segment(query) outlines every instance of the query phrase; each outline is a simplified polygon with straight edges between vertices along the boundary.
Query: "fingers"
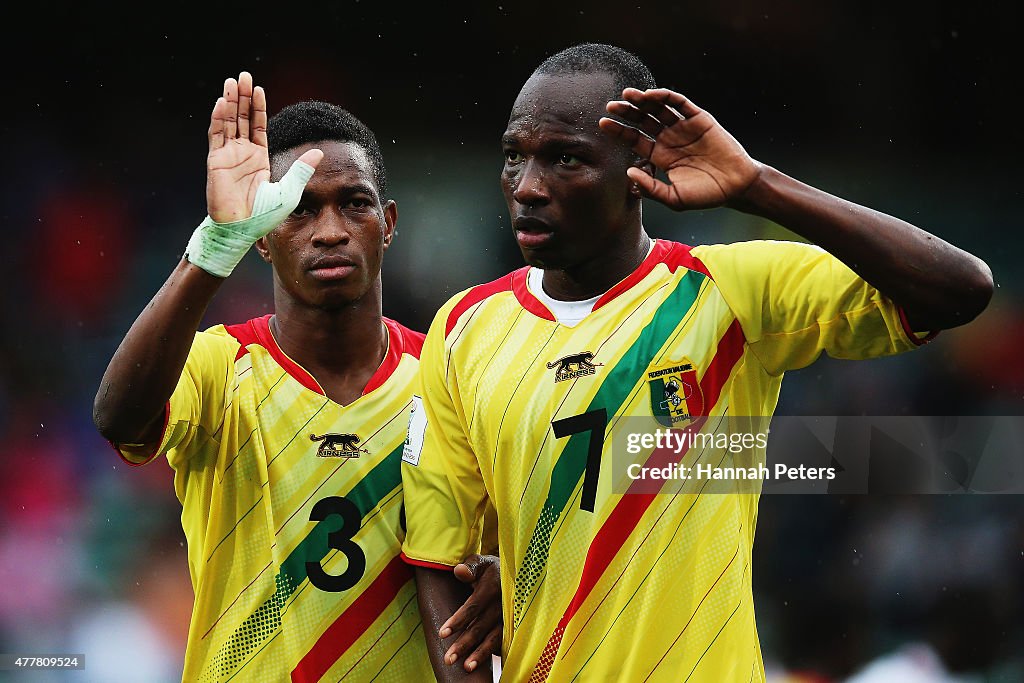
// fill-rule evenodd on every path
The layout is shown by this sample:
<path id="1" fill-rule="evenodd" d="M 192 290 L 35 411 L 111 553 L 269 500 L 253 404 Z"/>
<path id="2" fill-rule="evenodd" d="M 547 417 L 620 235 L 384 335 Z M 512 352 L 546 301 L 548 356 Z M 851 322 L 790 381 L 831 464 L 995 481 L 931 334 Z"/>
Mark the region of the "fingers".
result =
<path id="1" fill-rule="evenodd" d="M 226 102 L 226 108 L 224 120 L 224 135 L 226 140 L 234 140 L 237 134 L 238 106 L 238 82 L 233 78 L 229 78 L 225 80 L 223 94 L 223 98 Z"/>
<path id="2" fill-rule="evenodd" d="M 672 125 L 662 123 L 660 120 L 625 101 L 612 101 L 607 103 L 606 108 L 609 113 L 622 118 L 634 124 L 647 135 L 652 138 L 656 138 L 666 125 Z M 675 121 L 682 120 L 676 117 Z"/>
<path id="3" fill-rule="evenodd" d="M 627 176 L 637 185 L 644 197 L 651 198 L 673 208 L 678 208 L 679 202 L 670 185 L 657 179 L 637 167 L 632 167 L 627 170 Z"/>
<path id="4" fill-rule="evenodd" d="M 500 611 L 501 607 L 499 570 L 497 557 L 491 556 L 483 556 L 475 554 L 468 557 L 453 570 L 459 581 L 473 584 L 472 592 L 463 605 L 458 608 L 439 630 L 439 636 L 443 639 L 467 627 L 475 620 L 479 623 L 484 614 L 489 620 L 497 615 L 497 621 L 493 623 L 483 622 L 488 627 L 501 623 Z"/>
<path id="5" fill-rule="evenodd" d="M 475 670 L 481 665 L 489 662 L 491 655 L 500 655 L 501 651 L 502 637 L 502 630 L 499 626 L 491 631 L 474 651 L 467 656 L 463 666 L 466 671 L 471 672 Z"/>
<path id="6" fill-rule="evenodd" d="M 450 637 L 453 633 L 465 629 L 476 617 L 479 611 L 480 603 L 471 596 L 467 601 L 454 612 L 445 622 L 439 630 L 439 636 L 443 639 Z"/>
<path id="7" fill-rule="evenodd" d="M 501 623 L 500 608 L 492 606 L 483 613 L 466 629 L 459 636 L 446 652 L 443 658 L 446 664 L 451 665 L 459 661 L 467 652 L 472 654 L 463 665 L 468 667 L 470 658 L 475 660 L 473 668 L 479 665 L 483 658 L 500 648 L 501 636 Z M 472 667 L 466 670 L 473 671 Z"/>
<path id="8" fill-rule="evenodd" d="M 213 109 L 211 116 L 211 121 L 208 133 L 209 150 L 212 151 L 223 147 L 225 139 L 224 136 L 224 118 L 226 110 L 226 104 L 224 98 L 218 98 Z"/>
<path id="9" fill-rule="evenodd" d="M 660 103 L 672 108 L 684 117 L 689 118 L 699 115 L 703 111 L 680 93 L 664 88 L 659 88 L 642 91 L 636 89 L 628 88 L 622 92 L 626 101 L 634 102 L 635 98 L 643 101 Z"/>
<path id="10" fill-rule="evenodd" d="M 663 100 L 654 98 L 651 94 L 656 91 L 642 91 L 632 88 L 628 88 L 623 91 L 623 96 L 626 102 L 634 107 L 640 112 L 648 115 L 662 126 L 667 127 L 671 126 L 683 119 L 684 115 L 670 106 Z"/>
<path id="11" fill-rule="evenodd" d="M 268 117 L 267 112 L 267 104 L 265 92 L 262 87 L 256 86 L 253 92 L 252 105 L 252 113 L 253 111 L 251 138 L 254 143 L 264 147 L 268 147 L 267 130 Z M 317 164 L 310 164 L 314 166 Z"/>
<path id="12" fill-rule="evenodd" d="M 244 139 L 248 139 L 250 135 L 250 130 L 251 108 L 253 92 L 253 79 L 249 72 L 244 71 L 240 73 L 237 86 L 238 90 L 238 137 Z"/>
<path id="13" fill-rule="evenodd" d="M 650 137 L 639 130 L 623 124 L 610 118 L 604 117 L 599 120 L 599 127 L 606 133 L 623 140 L 638 154 L 646 159 L 650 159 L 656 142 Z"/>

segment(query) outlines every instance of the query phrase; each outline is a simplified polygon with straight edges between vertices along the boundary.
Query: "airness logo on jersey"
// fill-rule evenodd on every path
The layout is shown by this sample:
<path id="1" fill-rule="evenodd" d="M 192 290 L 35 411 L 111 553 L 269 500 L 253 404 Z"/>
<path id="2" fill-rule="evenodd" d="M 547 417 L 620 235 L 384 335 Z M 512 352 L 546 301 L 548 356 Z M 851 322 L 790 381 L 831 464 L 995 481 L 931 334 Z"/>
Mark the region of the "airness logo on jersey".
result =
<path id="1" fill-rule="evenodd" d="M 546 364 L 547 369 L 553 369 L 557 367 L 555 374 L 555 383 L 559 382 L 585 376 L 596 374 L 596 368 L 604 364 L 598 363 L 593 363 L 594 353 L 587 351 L 579 353 L 572 354 Z"/>
<path id="2" fill-rule="evenodd" d="M 326 434 L 319 436 L 311 433 L 309 437 L 311 441 L 321 441 L 316 456 L 323 458 L 358 458 L 361 453 L 368 453 L 368 449 L 362 449 L 357 446 L 361 439 L 355 434 Z"/>
<path id="3" fill-rule="evenodd" d="M 691 362 L 687 358 L 666 366 L 652 369 L 648 373 L 652 413 L 659 423 L 669 427 L 681 421 L 693 419 L 704 414 L 704 399 L 696 373 Z"/>

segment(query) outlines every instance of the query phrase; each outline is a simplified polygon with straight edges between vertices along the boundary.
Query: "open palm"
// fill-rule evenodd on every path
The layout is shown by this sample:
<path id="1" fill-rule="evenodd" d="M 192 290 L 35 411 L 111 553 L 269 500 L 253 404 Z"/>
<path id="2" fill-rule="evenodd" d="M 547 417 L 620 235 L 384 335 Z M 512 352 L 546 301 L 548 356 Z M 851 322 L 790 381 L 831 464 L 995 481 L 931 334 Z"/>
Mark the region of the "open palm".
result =
<path id="1" fill-rule="evenodd" d="M 224 93 L 213 108 L 208 136 L 209 148 L 207 163 L 207 200 L 209 216 L 219 224 L 246 219 L 251 215 L 256 193 L 261 183 L 270 179 L 270 167 L 267 142 L 267 106 L 265 92 L 260 86 L 254 89 L 251 74 L 242 71 L 237 81 L 231 77 L 225 81 Z"/>

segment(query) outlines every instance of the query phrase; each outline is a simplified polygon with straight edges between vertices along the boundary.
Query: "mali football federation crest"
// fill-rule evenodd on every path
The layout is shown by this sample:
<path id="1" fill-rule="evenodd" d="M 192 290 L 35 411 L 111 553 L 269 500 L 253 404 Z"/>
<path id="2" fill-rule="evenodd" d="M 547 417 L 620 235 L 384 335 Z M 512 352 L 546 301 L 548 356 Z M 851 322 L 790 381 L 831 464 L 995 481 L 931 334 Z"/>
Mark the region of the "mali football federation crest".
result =
<path id="1" fill-rule="evenodd" d="M 704 414 L 704 399 L 693 363 L 685 359 L 651 369 L 647 372 L 652 413 L 659 423 L 667 427 L 671 427 L 681 422 L 690 421 Z"/>

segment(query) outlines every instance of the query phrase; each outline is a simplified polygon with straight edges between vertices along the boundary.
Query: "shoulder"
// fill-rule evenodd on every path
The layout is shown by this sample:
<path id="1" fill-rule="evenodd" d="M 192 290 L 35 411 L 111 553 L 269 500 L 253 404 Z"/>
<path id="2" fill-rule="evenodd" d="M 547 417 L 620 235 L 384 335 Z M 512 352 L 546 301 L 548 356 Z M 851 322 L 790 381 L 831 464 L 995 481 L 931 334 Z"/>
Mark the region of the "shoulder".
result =
<path id="1" fill-rule="evenodd" d="M 752 259 L 771 260 L 799 258 L 804 259 L 815 259 L 828 254 L 818 245 L 798 242 L 777 240 L 751 240 L 725 244 L 713 244 L 701 245 L 690 248 L 692 256 L 707 264 L 728 260 L 748 260 Z"/>
<path id="2" fill-rule="evenodd" d="M 257 345 L 267 348 L 272 346 L 269 342 L 271 335 L 269 324 L 272 313 L 240 323 L 227 325 L 218 325 L 207 329 L 206 334 L 220 338 L 224 343 L 231 344 L 235 350 L 235 356 L 236 360 L 248 353 L 250 346 Z"/>
<path id="3" fill-rule="evenodd" d="M 500 296 L 505 293 L 515 294 L 517 288 L 525 289 L 528 267 L 522 267 L 490 282 L 468 288 L 450 298 L 435 316 L 434 326 L 443 325 L 444 336 L 447 337 L 458 324 L 476 305 L 494 297 Z"/>
<path id="4" fill-rule="evenodd" d="M 389 355 L 392 351 L 398 355 L 409 355 L 417 359 L 420 357 L 425 335 L 409 328 L 387 317 L 382 317 L 383 321 L 389 330 Z"/>

